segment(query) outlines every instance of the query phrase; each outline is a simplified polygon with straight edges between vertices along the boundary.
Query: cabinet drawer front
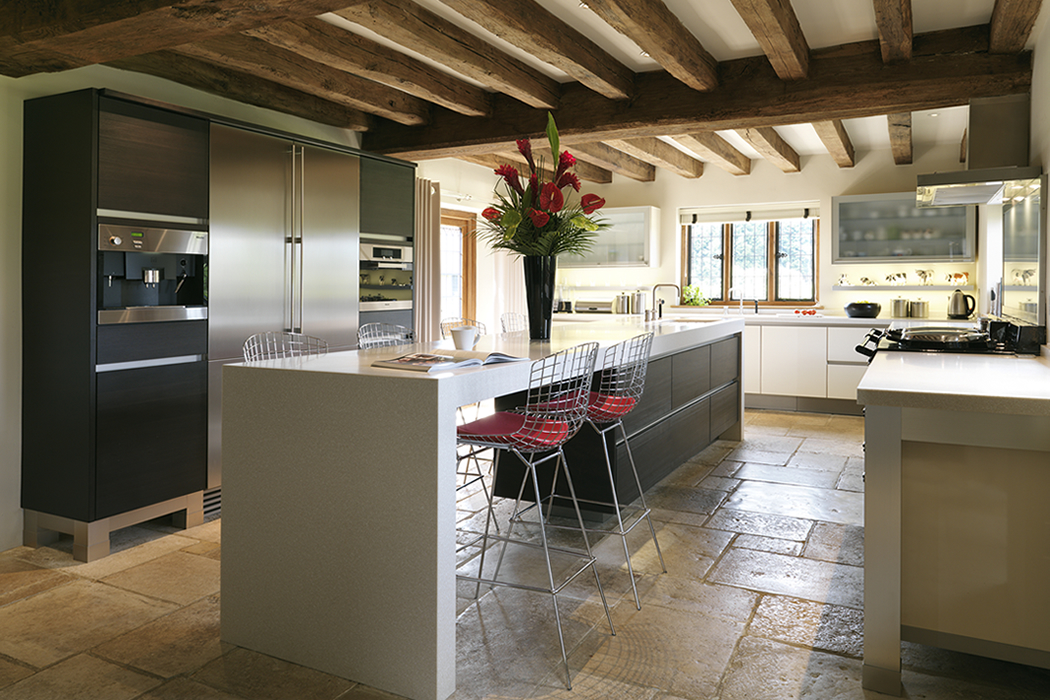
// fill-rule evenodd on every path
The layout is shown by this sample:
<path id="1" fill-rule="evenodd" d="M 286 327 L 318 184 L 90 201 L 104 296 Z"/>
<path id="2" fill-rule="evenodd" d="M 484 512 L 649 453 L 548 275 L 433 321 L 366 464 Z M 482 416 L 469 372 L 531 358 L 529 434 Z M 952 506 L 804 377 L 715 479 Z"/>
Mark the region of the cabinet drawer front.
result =
<path id="1" fill-rule="evenodd" d="M 831 398 L 857 400 L 857 387 L 867 369 L 867 365 L 827 365 L 827 397 Z"/>
<path id="2" fill-rule="evenodd" d="M 740 336 L 734 336 L 711 344 L 711 387 L 718 387 L 739 378 L 740 370 Z"/>
<path id="3" fill-rule="evenodd" d="M 207 351 L 207 321 L 179 321 L 151 323 L 103 325 L 97 328 L 97 364 L 104 364 L 190 355 L 204 355 Z"/>
<path id="4" fill-rule="evenodd" d="M 711 346 L 707 345 L 676 354 L 672 358 L 673 385 L 672 390 L 672 407 L 676 409 L 684 405 L 708 392 L 711 386 Z"/>
<path id="5" fill-rule="evenodd" d="M 827 345 L 827 360 L 833 362 L 866 363 L 866 358 L 855 350 L 856 346 L 863 343 L 866 335 L 872 330 L 867 327 L 852 327 L 844 328 L 831 326 L 828 330 Z"/>

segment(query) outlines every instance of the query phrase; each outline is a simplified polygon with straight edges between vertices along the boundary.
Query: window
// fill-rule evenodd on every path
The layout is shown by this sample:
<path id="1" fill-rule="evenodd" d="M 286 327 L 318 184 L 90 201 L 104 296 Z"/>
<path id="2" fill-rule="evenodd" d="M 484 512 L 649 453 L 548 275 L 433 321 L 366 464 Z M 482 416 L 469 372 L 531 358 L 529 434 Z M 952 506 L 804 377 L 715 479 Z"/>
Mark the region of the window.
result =
<path id="1" fill-rule="evenodd" d="M 476 278 L 475 259 L 475 241 L 473 233 L 476 223 L 475 214 L 460 211 L 443 209 L 441 213 L 441 287 L 440 318 L 466 317 L 474 319 Z"/>
<path id="2" fill-rule="evenodd" d="M 816 216 L 767 219 L 683 222 L 684 262 L 684 285 L 697 286 L 702 294 L 713 303 L 730 303 L 740 299 L 766 302 L 815 303 L 817 286 L 816 273 L 817 239 L 819 224 Z"/>

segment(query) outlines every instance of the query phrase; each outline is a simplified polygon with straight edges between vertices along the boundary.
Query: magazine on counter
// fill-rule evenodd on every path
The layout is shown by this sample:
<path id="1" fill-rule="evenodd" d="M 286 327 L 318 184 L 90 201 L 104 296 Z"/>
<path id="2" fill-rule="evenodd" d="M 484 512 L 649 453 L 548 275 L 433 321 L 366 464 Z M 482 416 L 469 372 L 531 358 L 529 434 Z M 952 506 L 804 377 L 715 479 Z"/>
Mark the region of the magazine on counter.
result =
<path id="1" fill-rule="evenodd" d="M 463 350 L 442 350 L 441 354 L 427 353 L 411 353 L 394 358 L 377 360 L 372 363 L 372 367 L 431 372 L 500 363 L 525 361 L 529 358 L 517 357 L 497 352 L 487 352 Z"/>

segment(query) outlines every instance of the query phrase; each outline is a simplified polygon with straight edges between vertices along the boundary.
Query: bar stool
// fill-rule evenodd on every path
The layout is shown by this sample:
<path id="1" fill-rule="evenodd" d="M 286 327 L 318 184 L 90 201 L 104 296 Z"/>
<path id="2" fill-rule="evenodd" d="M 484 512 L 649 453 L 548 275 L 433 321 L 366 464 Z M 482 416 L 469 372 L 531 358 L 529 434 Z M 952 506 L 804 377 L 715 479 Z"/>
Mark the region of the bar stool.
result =
<path id="1" fill-rule="evenodd" d="M 667 572 L 630 447 L 623 420 L 636 406 L 643 392 L 653 336 L 650 331 L 605 349 L 599 372 L 598 389 L 590 392 L 587 408 L 586 422 L 597 432 L 601 441 L 606 462 L 612 503 L 581 499 L 581 502 L 611 507 L 616 517 L 616 529 L 600 531 L 621 537 L 636 607 L 641 608 L 626 536 L 644 519 L 648 524 L 652 538 L 663 572 Z M 613 474 L 606 435 L 611 432 L 614 440 L 617 426 L 621 430 L 634 481 L 639 493 L 640 509 L 629 526 L 625 527 L 623 514 L 629 506 L 620 504 L 616 492 L 616 482 Z"/>
<path id="2" fill-rule="evenodd" d="M 442 320 L 439 325 L 442 339 L 450 338 L 452 329 L 467 326 L 473 326 L 477 331 L 477 336 L 481 336 L 486 334 L 486 325 L 474 319 L 454 317 L 450 317 Z"/>
<path id="3" fill-rule="evenodd" d="M 527 403 L 516 409 L 500 412 L 458 427 L 458 441 L 462 444 L 495 448 L 496 454 L 493 471 L 498 474 L 500 457 L 506 452 L 514 455 L 525 468 L 519 498 L 530 480 L 537 505 L 541 502 L 537 466 L 554 458 L 557 466 L 566 463 L 562 446 L 582 427 L 586 416 L 588 395 L 598 348 L 597 343 L 590 342 L 556 353 L 532 364 Z M 509 525 L 505 536 L 490 533 L 490 523 L 493 516 L 490 508 L 482 537 L 477 577 L 457 573 L 457 579 L 477 583 L 475 598 L 479 593 L 481 584 L 510 587 L 547 593 L 552 596 L 561 652 L 566 671 L 568 690 L 572 687 L 557 599 L 559 592 L 586 569 L 591 568 L 607 616 L 611 633 L 615 634 L 608 605 L 600 581 L 568 468 L 564 472 L 586 551 L 550 546 L 543 517 L 538 518 L 541 542 L 513 538 L 514 521 Z M 542 549 L 546 565 L 547 587 L 499 579 L 499 572 L 509 543 Z M 559 582 L 555 581 L 550 552 L 578 557 L 583 563 Z M 491 578 L 485 576 L 485 556 L 490 539 L 503 543 L 494 573 Z"/>
<path id="4" fill-rule="evenodd" d="M 528 330 L 528 321 L 526 315 L 516 312 L 505 312 L 500 316 L 502 331 L 505 333 L 523 331 Z"/>
<path id="5" fill-rule="evenodd" d="M 323 339 L 298 333 L 268 331 L 254 334 L 246 339 L 242 349 L 244 361 L 251 361 L 291 357 L 328 354 L 328 343 Z"/>
<path id="6" fill-rule="evenodd" d="M 413 342 L 413 332 L 408 328 L 402 325 L 385 323 L 365 323 L 358 328 L 358 349 L 367 349 L 406 344 Z"/>

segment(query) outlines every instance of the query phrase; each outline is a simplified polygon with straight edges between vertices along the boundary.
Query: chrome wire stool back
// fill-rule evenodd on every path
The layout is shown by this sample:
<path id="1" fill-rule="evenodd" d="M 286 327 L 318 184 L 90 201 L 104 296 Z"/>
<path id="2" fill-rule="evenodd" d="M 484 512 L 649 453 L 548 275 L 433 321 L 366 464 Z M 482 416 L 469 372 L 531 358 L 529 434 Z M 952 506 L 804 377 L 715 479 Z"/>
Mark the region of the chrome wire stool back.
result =
<path id="1" fill-rule="evenodd" d="M 528 330 L 528 321 L 526 315 L 516 312 L 505 312 L 500 317 L 502 329 L 504 333 L 523 331 Z"/>
<path id="2" fill-rule="evenodd" d="M 461 444 L 489 447 L 496 449 L 494 476 L 498 473 L 500 458 L 505 451 L 515 456 L 525 468 L 519 498 L 530 480 L 537 505 L 541 502 L 537 466 L 549 460 L 556 460 L 556 469 L 565 463 L 563 444 L 579 431 L 586 419 L 588 395 L 599 345 L 592 342 L 570 348 L 537 361 L 532 365 L 526 405 L 511 410 L 502 411 L 458 427 L 458 439 Z M 615 634 L 608 605 L 599 578 L 590 544 L 569 473 L 565 468 L 566 480 L 584 544 L 585 551 L 553 546 L 548 542 L 546 524 L 541 516 L 535 524 L 539 526 L 540 542 L 514 537 L 514 526 L 524 521 L 512 521 L 503 535 L 491 534 L 492 508 L 488 511 L 484 533 L 480 539 L 477 575 L 456 574 L 458 579 L 476 583 L 475 597 L 479 594 L 481 584 L 510 587 L 547 593 L 552 597 L 561 653 L 566 672 L 566 687 L 571 690 L 571 680 L 557 600 L 558 593 L 570 582 L 590 567 L 605 609 L 611 632 Z M 520 581 L 500 580 L 499 573 L 509 543 L 542 550 L 546 566 L 547 586 L 530 585 Z M 579 559 L 579 565 L 556 582 L 551 561 L 551 552 Z M 490 540 L 500 541 L 503 545 L 492 577 L 485 576 L 485 556 Z"/>
<path id="3" fill-rule="evenodd" d="M 616 517 L 616 529 L 608 533 L 621 537 L 636 607 L 641 609 L 626 535 L 640 522 L 646 520 L 663 572 L 667 572 L 631 450 L 623 419 L 638 403 L 643 393 L 653 336 L 650 331 L 605 349 L 599 369 L 598 389 L 589 393 L 586 421 L 599 435 L 603 448 L 609 479 L 611 503 L 584 501 L 602 506 L 611 506 Z M 612 433 L 612 441 L 615 445 L 615 430 L 618 426 L 621 430 L 629 463 L 638 495 L 640 506 L 629 526 L 625 526 L 624 513 L 630 506 L 619 502 L 616 491 L 616 482 L 609 453 L 608 433 Z"/>
<path id="4" fill-rule="evenodd" d="M 461 327 L 470 326 L 475 328 L 479 337 L 486 334 L 486 325 L 474 319 L 455 317 L 450 318 L 442 319 L 439 325 L 442 339 L 450 338 L 452 329 Z"/>
<path id="5" fill-rule="evenodd" d="M 413 332 L 408 328 L 402 325 L 385 323 L 367 323 L 360 326 L 358 330 L 358 349 L 366 349 L 407 344 L 413 342 Z"/>
<path id="6" fill-rule="evenodd" d="M 243 356 L 245 361 L 250 361 L 327 354 L 328 344 L 324 339 L 298 333 L 268 331 L 255 334 L 247 338 L 243 346 Z"/>

